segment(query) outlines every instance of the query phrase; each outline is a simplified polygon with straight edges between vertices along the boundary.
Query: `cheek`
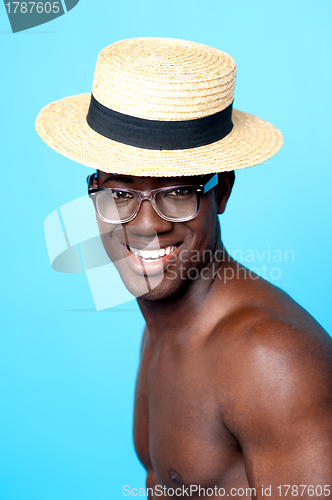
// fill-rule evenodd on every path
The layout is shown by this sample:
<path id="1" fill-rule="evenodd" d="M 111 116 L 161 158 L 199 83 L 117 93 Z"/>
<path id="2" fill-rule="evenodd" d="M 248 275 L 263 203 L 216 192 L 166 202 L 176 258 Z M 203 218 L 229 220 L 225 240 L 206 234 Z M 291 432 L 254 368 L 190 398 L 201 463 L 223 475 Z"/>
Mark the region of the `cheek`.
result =
<path id="1" fill-rule="evenodd" d="M 114 225 L 104 222 L 97 217 L 97 221 L 100 235 L 105 251 L 112 261 L 119 260 L 117 259 L 122 258 L 122 254 L 119 253 L 123 250 L 120 241 L 125 241 L 124 233 L 122 225 Z"/>
<path id="2" fill-rule="evenodd" d="M 211 196 L 207 199 L 203 201 L 205 202 L 201 204 L 197 217 L 191 221 L 192 223 L 190 227 L 195 236 L 198 247 L 209 247 L 214 244 L 216 238 L 218 233 L 219 219 L 218 220 L 217 208 L 214 195 L 212 198 Z"/>

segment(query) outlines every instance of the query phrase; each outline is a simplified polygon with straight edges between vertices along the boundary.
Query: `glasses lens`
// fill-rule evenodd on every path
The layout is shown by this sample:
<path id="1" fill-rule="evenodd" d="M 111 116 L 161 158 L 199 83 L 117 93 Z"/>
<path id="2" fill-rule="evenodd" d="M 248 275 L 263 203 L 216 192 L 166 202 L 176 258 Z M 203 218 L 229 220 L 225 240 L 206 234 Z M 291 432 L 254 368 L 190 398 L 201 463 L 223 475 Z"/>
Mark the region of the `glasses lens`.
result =
<path id="1" fill-rule="evenodd" d="M 183 219 L 192 217 L 196 213 L 197 207 L 197 194 L 194 188 L 185 186 L 179 187 L 157 193 L 155 198 L 156 204 L 160 212 L 165 216 L 174 219 Z"/>
<path id="2" fill-rule="evenodd" d="M 109 221 L 118 221 L 125 220 L 133 216 L 137 208 L 138 202 L 138 198 L 136 194 L 129 191 L 109 188 L 101 191 L 97 193 L 96 204 L 97 209 L 101 217 Z"/>

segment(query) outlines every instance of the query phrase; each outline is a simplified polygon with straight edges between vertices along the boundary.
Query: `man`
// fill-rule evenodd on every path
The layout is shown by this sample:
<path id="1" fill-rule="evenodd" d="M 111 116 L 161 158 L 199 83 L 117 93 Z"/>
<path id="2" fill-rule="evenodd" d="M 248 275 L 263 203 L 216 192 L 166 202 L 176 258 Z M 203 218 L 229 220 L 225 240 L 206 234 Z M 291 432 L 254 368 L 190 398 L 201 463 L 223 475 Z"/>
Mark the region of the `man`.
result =
<path id="1" fill-rule="evenodd" d="M 253 116 L 232 109 L 236 69 L 233 59 L 221 51 L 192 42 L 164 39 L 134 39 L 118 42 L 103 50 L 98 57 L 92 95 L 76 96 L 52 103 L 41 111 L 36 126 L 43 140 L 59 153 L 98 170 L 88 180 L 90 195 L 94 203 L 104 248 L 116 266 L 127 288 L 135 295 L 146 322 L 136 389 L 134 435 L 136 452 L 147 471 L 147 490 L 150 499 L 171 497 L 248 498 L 279 497 L 331 498 L 332 458 L 332 340 L 312 317 L 283 292 L 237 263 L 226 252 L 221 239 L 218 215 L 224 212 L 234 181 L 234 170 L 262 162 L 277 152 L 282 144 L 282 136 L 275 127 Z"/>

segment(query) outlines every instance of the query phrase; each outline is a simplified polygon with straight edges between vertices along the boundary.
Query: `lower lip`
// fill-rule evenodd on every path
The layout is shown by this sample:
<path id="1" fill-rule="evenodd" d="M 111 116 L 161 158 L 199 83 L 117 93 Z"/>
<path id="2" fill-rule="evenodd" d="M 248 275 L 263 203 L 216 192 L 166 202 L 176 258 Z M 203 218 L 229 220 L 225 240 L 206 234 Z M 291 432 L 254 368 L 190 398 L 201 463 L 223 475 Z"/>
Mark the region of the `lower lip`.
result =
<path id="1" fill-rule="evenodd" d="M 143 273 L 151 276 L 159 274 L 163 271 L 166 266 L 175 262 L 174 256 L 179 252 L 180 245 L 172 252 L 169 254 L 149 262 L 144 261 L 134 254 L 124 245 L 127 255 L 126 260 L 133 271 L 140 275 Z"/>

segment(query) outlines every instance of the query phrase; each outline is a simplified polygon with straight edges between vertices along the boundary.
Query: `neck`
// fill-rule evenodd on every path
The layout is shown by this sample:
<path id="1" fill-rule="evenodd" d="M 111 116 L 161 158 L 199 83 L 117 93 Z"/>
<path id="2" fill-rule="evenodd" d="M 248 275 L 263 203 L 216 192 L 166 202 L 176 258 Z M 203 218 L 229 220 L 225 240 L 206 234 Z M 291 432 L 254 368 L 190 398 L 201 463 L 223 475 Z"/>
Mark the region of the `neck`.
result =
<path id="1" fill-rule="evenodd" d="M 147 324 L 150 334 L 152 340 L 166 336 L 192 335 L 192 330 L 198 334 L 205 328 L 210 328 L 210 324 L 226 311 L 228 304 L 226 297 L 228 291 L 226 286 L 219 277 L 223 275 L 223 270 L 232 265 L 230 257 L 225 250 L 220 239 L 214 250 L 220 249 L 223 253 L 223 258 L 221 262 L 213 259 L 205 266 L 204 277 L 200 273 L 197 279 L 187 281 L 175 294 L 166 299 L 155 301 L 149 301 L 141 298 L 137 299 L 138 304 Z"/>

